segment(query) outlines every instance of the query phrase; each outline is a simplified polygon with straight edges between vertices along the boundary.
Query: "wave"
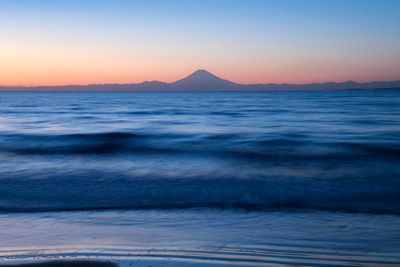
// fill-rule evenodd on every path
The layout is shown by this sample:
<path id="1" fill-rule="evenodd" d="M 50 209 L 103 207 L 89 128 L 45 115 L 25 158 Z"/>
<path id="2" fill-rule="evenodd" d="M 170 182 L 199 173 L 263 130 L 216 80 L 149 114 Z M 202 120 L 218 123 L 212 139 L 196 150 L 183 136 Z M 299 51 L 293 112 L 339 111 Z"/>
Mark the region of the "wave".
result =
<path id="1" fill-rule="evenodd" d="M 400 168 L 400 146 L 395 142 L 390 142 L 382 138 L 374 138 L 377 142 L 362 139 L 345 142 L 341 140 L 318 140 L 294 133 L 278 136 L 235 134 L 179 134 L 108 132 L 98 133 L 47 135 L 23 134 L 0 134 L 0 141 L 0 172 L 0 212 L 59 211 L 109 209 L 178 209 L 195 208 L 263 210 L 290 209 L 313 209 L 335 211 L 400 214 Z M 138 167 L 151 169 L 150 174 L 131 173 L 119 165 L 121 158 L 128 158 L 134 162 L 149 162 L 147 167 Z M 165 173 L 159 162 L 153 162 L 155 155 L 174 170 L 173 174 Z M 109 169 L 101 167 L 110 159 L 118 163 Z M 83 167 L 86 159 L 96 162 L 93 169 Z M 216 169 L 211 169 L 205 158 L 219 164 Z M 195 167 L 188 169 L 183 168 L 185 161 L 190 160 Z M 66 160 L 68 164 L 58 167 L 58 163 Z M 102 161 L 97 161 L 99 154 L 103 156 Z M 236 166 L 224 170 L 224 166 Z"/>
<path id="2" fill-rule="evenodd" d="M 219 156 L 248 158 L 253 159 L 303 159 L 307 160 L 312 159 L 339 159 L 346 160 L 350 159 L 381 158 L 400 160 L 400 144 L 393 142 L 350 141 L 346 142 L 333 140 L 329 141 L 309 141 L 304 136 L 291 134 L 282 136 L 249 138 L 244 135 L 234 134 L 200 134 L 196 135 L 174 134 L 161 134 L 114 132 L 107 133 L 64 134 L 56 135 L 48 135 L 4 134 L 0 136 L 0 153 L 7 153 L 27 155 L 45 155 L 58 154 L 62 155 L 87 154 L 124 154 L 163 153 L 167 154 L 180 153 L 200 153 L 215 154 Z"/>
<path id="3" fill-rule="evenodd" d="M 212 177 L 166 177 L 161 174 L 157 177 L 141 176 L 129 176 L 116 173 L 103 173 L 85 170 L 80 172 L 50 173 L 30 173 L 31 178 L 27 180 L 26 176 L 2 178 L 0 192 L 0 211 L 5 212 L 58 211 L 81 210 L 114 209 L 176 209 L 199 208 L 224 209 L 244 209 L 250 211 L 301 209 L 313 209 L 331 211 L 400 214 L 400 183 L 395 179 L 382 181 L 378 179 L 360 181 L 342 178 L 330 179 L 284 179 L 280 177 L 274 179 L 265 177 L 243 179 L 216 175 Z"/>

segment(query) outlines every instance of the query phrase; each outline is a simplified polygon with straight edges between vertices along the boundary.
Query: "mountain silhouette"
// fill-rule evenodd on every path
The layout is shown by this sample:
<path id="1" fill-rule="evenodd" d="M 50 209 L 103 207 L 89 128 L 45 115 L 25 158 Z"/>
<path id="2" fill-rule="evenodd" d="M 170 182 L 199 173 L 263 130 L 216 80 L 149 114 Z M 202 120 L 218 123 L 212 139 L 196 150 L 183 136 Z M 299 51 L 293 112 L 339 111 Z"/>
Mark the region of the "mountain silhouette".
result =
<path id="1" fill-rule="evenodd" d="M 206 88 L 214 88 L 224 90 L 239 86 L 238 84 L 221 78 L 203 69 L 199 69 L 188 76 L 182 79 L 169 84 L 170 87 L 180 90 L 190 89 L 193 90 L 203 90 Z"/>
<path id="2" fill-rule="evenodd" d="M 0 90 L 21 91 L 298 91 L 323 90 L 378 89 L 400 89 L 400 80 L 394 81 L 379 81 L 363 83 L 353 81 L 320 83 L 298 84 L 239 84 L 219 77 L 203 69 L 199 69 L 182 79 L 169 83 L 158 81 L 146 81 L 141 83 L 123 84 L 101 84 L 79 85 L 47 86 L 22 87 L 18 86 L 0 86 Z"/>

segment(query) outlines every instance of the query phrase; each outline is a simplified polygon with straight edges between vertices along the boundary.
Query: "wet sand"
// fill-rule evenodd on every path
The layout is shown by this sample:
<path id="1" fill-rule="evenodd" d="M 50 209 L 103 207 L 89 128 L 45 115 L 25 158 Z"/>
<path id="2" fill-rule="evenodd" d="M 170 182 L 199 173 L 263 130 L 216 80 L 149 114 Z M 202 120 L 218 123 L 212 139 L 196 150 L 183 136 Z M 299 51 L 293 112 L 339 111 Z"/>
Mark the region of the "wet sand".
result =
<path id="1" fill-rule="evenodd" d="M 118 267 L 118 264 L 112 262 L 106 261 L 100 261 L 80 260 L 74 261 L 70 260 L 66 260 L 62 261 L 58 260 L 57 261 L 53 261 L 34 263 L 13 264 L 1 265 L 3 267 Z"/>

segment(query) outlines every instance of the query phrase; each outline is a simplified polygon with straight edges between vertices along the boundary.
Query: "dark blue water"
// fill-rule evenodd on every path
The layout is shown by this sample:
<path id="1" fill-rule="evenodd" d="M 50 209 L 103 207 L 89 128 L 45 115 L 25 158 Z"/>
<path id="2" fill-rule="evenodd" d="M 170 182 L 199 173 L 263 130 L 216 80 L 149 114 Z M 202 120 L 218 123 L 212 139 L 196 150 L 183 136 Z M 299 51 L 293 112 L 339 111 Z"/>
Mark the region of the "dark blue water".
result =
<path id="1" fill-rule="evenodd" d="M 33 212 L 40 211 L 97 210 L 178 209 L 203 208 L 221 210 L 243 210 L 247 212 L 303 210 L 400 214 L 400 91 L 389 90 L 366 91 L 228 93 L 103 93 L 71 92 L 57 93 L 35 92 L 0 92 L 0 212 Z"/>

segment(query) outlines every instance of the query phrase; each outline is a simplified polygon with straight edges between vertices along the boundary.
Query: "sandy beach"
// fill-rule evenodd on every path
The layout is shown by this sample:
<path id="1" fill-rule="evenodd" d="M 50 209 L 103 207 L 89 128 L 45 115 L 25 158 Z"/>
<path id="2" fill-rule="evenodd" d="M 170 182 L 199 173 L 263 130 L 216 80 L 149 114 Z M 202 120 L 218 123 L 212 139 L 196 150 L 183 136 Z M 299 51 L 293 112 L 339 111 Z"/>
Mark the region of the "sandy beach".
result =
<path id="1" fill-rule="evenodd" d="M 0 266 L 7 267 L 116 267 L 119 265 L 115 263 L 108 261 L 100 261 L 78 260 L 68 260 L 60 261 L 62 260 L 58 260 L 54 261 L 50 261 L 36 262 L 25 263 L 5 264 Z"/>

